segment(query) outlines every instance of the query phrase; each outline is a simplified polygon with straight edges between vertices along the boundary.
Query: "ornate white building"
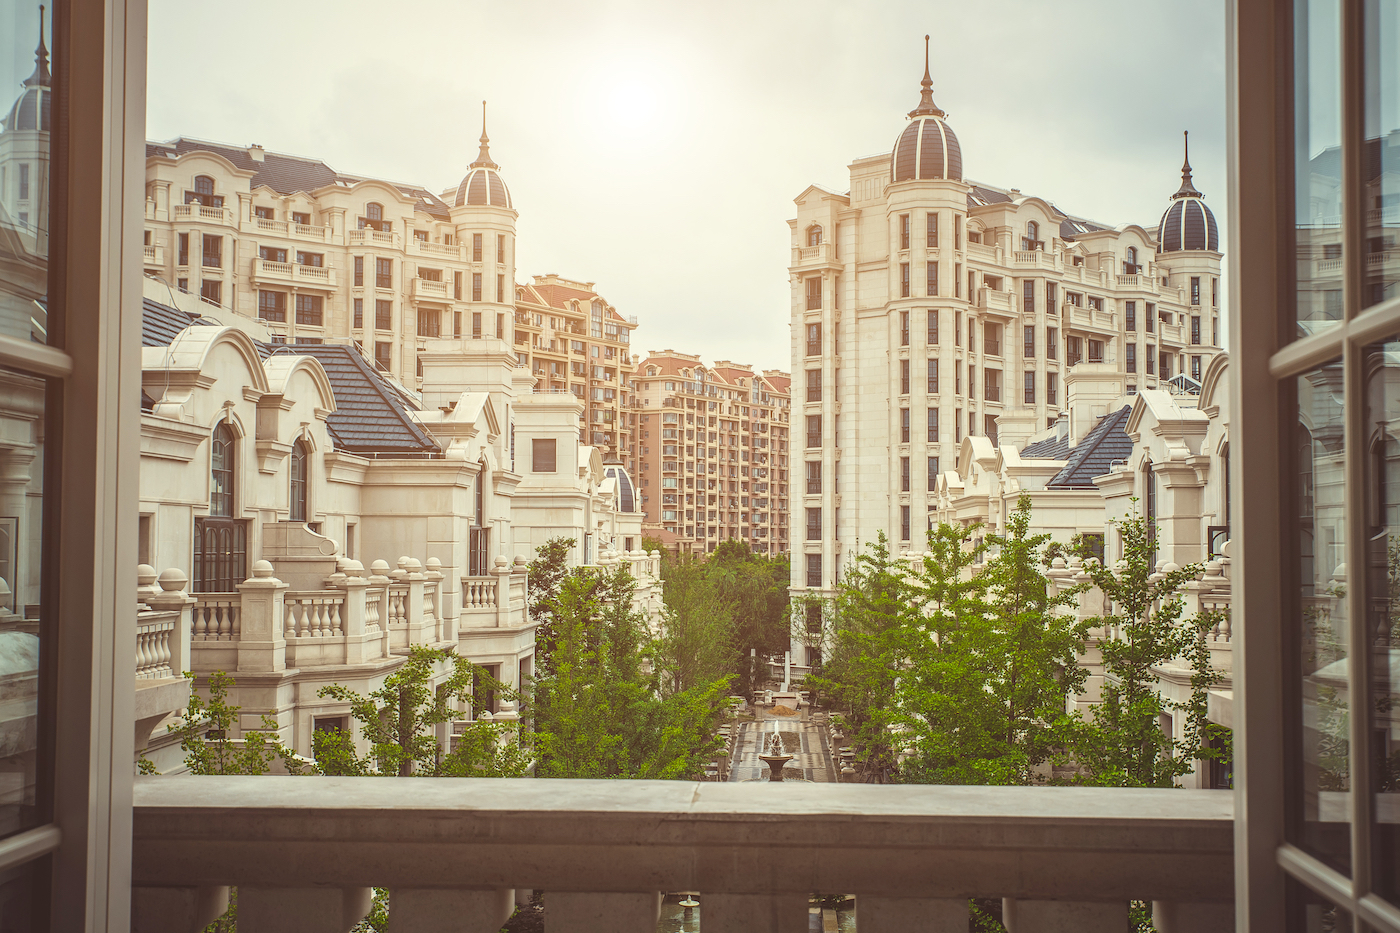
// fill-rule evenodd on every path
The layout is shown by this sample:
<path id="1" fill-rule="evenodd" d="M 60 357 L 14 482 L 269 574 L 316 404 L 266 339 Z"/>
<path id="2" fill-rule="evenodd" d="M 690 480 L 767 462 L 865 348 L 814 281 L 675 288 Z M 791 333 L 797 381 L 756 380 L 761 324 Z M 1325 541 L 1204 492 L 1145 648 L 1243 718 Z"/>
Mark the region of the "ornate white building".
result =
<path id="1" fill-rule="evenodd" d="M 927 64 L 920 101 L 889 152 L 858 159 L 850 164 L 850 188 L 844 194 L 813 185 L 799 195 L 792 230 L 792 341 L 794 413 L 794 466 L 805 495 L 794 511 L 793 590 L 830 593 L 842 565 L 883 530 L 896 550 L 922 538 L 941 472 L 951 469 L 966 436 L 1022 444 L 1051 427 L 1066 408 L 1069 382 L 1082 379 L 1081 393 L 1101 396 L 1086 412 L 1097 419 L 1117 397 L 1160 386 L 1193 392 L 1220 345 L 1220 247 L 1214 218 L 1192 183 L 1190 164 L 1158 225 L 1110 227 L 1064 213 L 1044 199 L 966 179 L 958 138 L 933 98 Z"/>

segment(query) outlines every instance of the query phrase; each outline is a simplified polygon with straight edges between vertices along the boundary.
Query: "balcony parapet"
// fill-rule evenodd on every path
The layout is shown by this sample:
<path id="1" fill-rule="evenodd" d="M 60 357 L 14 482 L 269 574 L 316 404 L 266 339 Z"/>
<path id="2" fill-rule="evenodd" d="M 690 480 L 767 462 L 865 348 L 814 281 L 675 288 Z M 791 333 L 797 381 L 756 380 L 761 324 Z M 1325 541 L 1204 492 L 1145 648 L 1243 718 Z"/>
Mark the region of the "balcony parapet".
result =
<path id="1" fill-rule="evenodd" d="M 193 929 L 219 906 L 224 885 L 238 884 L 240 921 L 248 914 L 283 918 L 261 929 L 302 929 L 287 913 L 324 900 L 334 919 L 314 930 L 347 930 L 367 907 L 369 886 L 390 888 L 391 922 L 398 933 L 447 928 L 411 919 L 430 905 L 456 904 L 453 929 L 496 929 L 516 887 L 549 890 L 551 923 L 575 930 L 654 930 L 659 892 L 698 891 L 707 932 L 805 929 L 809 893 L 854 893 L 861 933 L 927 928 L 966 929 L 968 897 L 1006 898 L 1018 933 L 1063 929 L 1127 931 L 1127 900 L 1154 900 L 1159 917 L 1191 918 L 1160 930 L 1230 930 L 1233 911 L 1233 796 L 1228 792 L 1169 789 L 901 786 L 512 779 L 155 776 L 136 778 L 132 856 L 134 928 L 149 931 Z M 946 918 L 946 926 L 925 926 L 932 917 Z"/>
<path id="2" fill-rule="evenodd" d="M 296 286 L 330 290 L 338 285 L 337 270 L 328 267 L 307 265 L 299 263 L 287 263 L 253 258 L 252 263 L 252 277 L 254 281 L 298 285 Z"/>
<path id="3" fill-rule="evenodd" d="M 319 226 L 255 217 L 243 224 L 243 232 L 266 234 L 318 243 L 330 243 L 332 230 L 329 226 Z"/>
<path id="4" fill-rule="evenodd" d="M 210 222 L 237 228 L 237 213 L 230 208 L 205 206 L 197 203 L 172 205 L 171 216 L 173 220 L 196 221 Z"/>

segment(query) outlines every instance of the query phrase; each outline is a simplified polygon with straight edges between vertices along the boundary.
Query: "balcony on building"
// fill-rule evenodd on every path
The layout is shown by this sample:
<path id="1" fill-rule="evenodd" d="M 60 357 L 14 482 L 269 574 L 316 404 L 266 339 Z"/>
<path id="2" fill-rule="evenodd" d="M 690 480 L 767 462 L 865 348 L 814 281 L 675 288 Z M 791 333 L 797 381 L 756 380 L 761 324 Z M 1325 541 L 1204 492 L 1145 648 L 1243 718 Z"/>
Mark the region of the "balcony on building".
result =
<path id="1" fill-rule="evenodd" d="M 271 261 L 255 257 L 252 261 L 251 277 L 254 282 L 263 283 L 293 285 L 298 287 L 322 290 L 331 290 L 338 286 L 338 271 L 330 267 L 309 265 L 300 263 Z"/>

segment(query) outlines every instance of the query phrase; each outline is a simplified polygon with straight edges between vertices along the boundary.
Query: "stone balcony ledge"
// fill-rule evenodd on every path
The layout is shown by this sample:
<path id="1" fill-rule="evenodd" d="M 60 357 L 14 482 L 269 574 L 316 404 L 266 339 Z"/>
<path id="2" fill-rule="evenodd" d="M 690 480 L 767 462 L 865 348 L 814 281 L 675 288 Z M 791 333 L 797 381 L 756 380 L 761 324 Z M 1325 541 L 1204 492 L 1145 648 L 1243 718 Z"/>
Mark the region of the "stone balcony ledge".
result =
<path id="1" fill-rule="evenodd" d="M 264 888 L 544 889 L 551 892 L 633 893 L 680 891 L 784 898 L 809 892 L 842 892 L 871 898 L 964 899 L 970 896 L 1112 904 L 1132 898 L 1166 903 L 1226 906 L 1233 898 L 1233 797 L 1229 792 L 1162 789 L 969 787 L 467 779 L 157 776 L 136 779 L 132 882 L 139 888 L 205 888 L 229 883 Z"/>

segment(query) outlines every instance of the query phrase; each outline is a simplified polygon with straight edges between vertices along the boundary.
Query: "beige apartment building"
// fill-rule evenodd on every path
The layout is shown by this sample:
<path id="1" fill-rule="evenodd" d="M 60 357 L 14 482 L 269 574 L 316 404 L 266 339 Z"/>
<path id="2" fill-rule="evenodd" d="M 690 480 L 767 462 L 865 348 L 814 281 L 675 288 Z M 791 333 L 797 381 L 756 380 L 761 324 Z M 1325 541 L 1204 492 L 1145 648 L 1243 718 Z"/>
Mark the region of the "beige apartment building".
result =
<path id="1" fill-rule="evenodd" d="M 319 160 L 265 151 L 260 145 L 236 147 L 185 138 L 147 144 L 144 271 L 216 305 L 265 322 L 277 343 L 355 342 L 376 366 L 413 390 L 421 386 L 420 356 L 431 339 L 496 337 L 513 343 L 516 212 L 483 128 L 479 152 L 458 185 L 439 194 L 418 186 L 340 173 Z"/>
<path id="2" fill-rule="evenodd" d="M 1114 399 L 1151 388 L 1194 394 L 1221 341 L 1220 247 L 1216 221 L 1192 181 L 1189 161 L 1159 223 L 1112 227 L 1067 214 L 1042 198 L 965 179 L 961 148 L 944 111 L 934 103 L 927 66 L 920 100 L 895 138 L 893 149 L 851 162 L 849 190 L 843 193 L 812 185 L 800 194 L 791 227 L 792 360 L 801 408 L 797 421 L 803 491 L 795 532 L 803 538 L 802 557 L 793 561 L 792 585 L 799 591 L 830 592 L 841 566 L 884 531 L 897 551 L 923 540 L 940 472 L 953 469 L 965 435 L 1018 446 L 1051 430 L 1066 406 L 1070 382 L 1102 399 L 1089 417 L 1101 417 Z"/>
<path id="3" fill-rule="evenodd" d="M 537 391 L 574 394 L 585 407 L 579 418 L 579 440 L 625 462 L 635 475 L 637 468 L 633 446 L 637 416 L 631 409 L 632 379 L 637 363 L 630 349 L 631 332 L 637 327 L 637 316 L 625 318 L 595 291 L 595 283 L 571 280 L 552 274 L 533 277 L 532 283 L 516 286 L 514 343 L 520 365 L 529 367 L 536 378 Z"/>
<path id="4" fill-rule="evenodd" d="M 720 360 L 707 367 L 697 356 L 667 350 L 651 352 L 637 366 L 635 399 L 639 416 L 635 475 L 638 479 L 646 525 L 673 553 L 709 553 L 725 540 L 745 541 L 756 553 L 768 555 L 787 553 L 789 544 L 789 433 L 791 402 L 789 374 L 774 370 L 755 371 L 750 367 Z"/>

